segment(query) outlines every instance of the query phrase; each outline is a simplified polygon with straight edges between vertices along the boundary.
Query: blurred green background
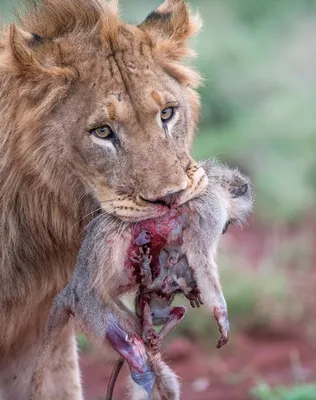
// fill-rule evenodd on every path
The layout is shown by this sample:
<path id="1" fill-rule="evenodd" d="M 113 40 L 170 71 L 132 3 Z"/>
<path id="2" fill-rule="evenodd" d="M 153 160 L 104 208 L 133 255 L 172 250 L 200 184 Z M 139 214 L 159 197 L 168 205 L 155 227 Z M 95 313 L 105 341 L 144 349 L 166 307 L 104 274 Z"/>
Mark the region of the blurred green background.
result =
<path id="1" fill-rule="evenodd" d="M 316 388 L 304 384 L 315 378 L 315 364 L 311 368 L 311 356 L 315 357 L 316 251 L 315 221 L 316 185 L 316 126 L 315 122 L 316 90 L 316 0 L 190 0 L 189 4 L 202 15 L 204 23 L 202 32 L 191 41 L 199 56 L 193 63 L 206 79 L 200 91 L 202 100 L 202 117 L 194 148 L 194 157 L 199 158 L 214 156 L 232 165 L 236 165 L 252 177 L 256 194 L 255 213 L 247 228 L 242 231 L 233 228 L 223 239 L 219 258 L 220 272 L 232 324 L 232 344 L 220 353 L 212 354 L 218 333 L 215 324 L 206 312 L 191 312 L 175 333 L 194 341 L 199 346 L 211 348 L 210 360 L 225 366 L 221 378 L 225 387 L 240 387 L 246 382 L 244 398 L 272 399 L 316 399 Z M 161 3 L 155 0 L 121 0 L 122 16 L 129 21 L 139 23 Z M 254 361 L 258 352 L 253 350 L 244 362 L 234 369 L 230 367 L 230 357 L 240 360 L 254 342 L 267 351 L 278 339 L 281 344 L 276 346 L 265 373 Z M 0 0 L 1 20 L 13 20 L 12 3 L 8 0 Z M 272 389 L 267 383 L 280 384 L 301 384 L 291 391 L 281 388 Z M 278 357 L 274 355 L 291 337 L 288 352 Z M 285 373 L 280 377 L 278 362 L 285 357 L 287 361 L 283 366 Z M 221 398 L 227 400 L 240 398 L 226 392 Z M 86 344 L 83 338 L 79 340 L 83 348 Z M 257 387 L 248 393 L 250 385 Z M 203 399 L 196 394 L 193 399 Z M 205 399 L 214 398 L 206 394 Z"/>

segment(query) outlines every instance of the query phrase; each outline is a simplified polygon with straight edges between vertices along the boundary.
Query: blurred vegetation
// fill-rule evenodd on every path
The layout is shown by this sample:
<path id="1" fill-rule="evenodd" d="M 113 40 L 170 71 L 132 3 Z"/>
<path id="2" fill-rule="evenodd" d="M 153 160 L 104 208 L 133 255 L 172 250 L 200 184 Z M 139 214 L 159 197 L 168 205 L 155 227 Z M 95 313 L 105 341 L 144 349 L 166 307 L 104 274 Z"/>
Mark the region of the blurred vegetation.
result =
<path id="1" fill-rule="evenodd" d="M 273 389 L 268 385 L 264 383 L 259 385 L 255 388 L 251 390 L 251 394 L 254 399 L 259 400 L 316 400 L 316 384 L 310 384 L 300 385 L 288 388 L 281 386 Z"/>
<path id="2" fill-rule="evenodd" d="M 316 201 L 316 136 L 314 118 L 314 106 L 316 102 L 316 51 L 316 0 L 189 0 L 193 10 L 198 9 L 203 17 L 204 26 L 199 36 L 191 41 L 200 56 L 194 63 L 206 79 L 204 86 L 200 91 L 203 105 L 201 125 L 194 149 L 194 155 L 198 158 L 214 156 L 233 165 L 238 165 L 253 177 L 256 194 L 256 207 L 259 217 L 267 223 L 282 223 L 299 219 Z M 120 0 L 124 19 L 138 23 L 161 2 L 157 0 Z M 10 12 L 14 0 L 1 0 L 0 9 L 2 19 L 12 19 Z"/>
<path id="3" fill-rule="evenodd" d="M 90 350 L 90 344 L 87 338 L 84 334 L 80 333 L 77 336 L 77 344 L 80 351 L 86 352 Z"/>

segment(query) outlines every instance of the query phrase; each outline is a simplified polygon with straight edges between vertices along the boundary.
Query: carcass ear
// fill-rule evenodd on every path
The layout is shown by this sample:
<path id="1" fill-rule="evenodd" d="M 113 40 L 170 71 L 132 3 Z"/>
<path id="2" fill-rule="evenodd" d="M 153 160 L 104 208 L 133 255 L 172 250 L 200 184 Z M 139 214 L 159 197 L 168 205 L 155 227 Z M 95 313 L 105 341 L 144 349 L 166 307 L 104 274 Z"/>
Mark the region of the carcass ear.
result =
<path id="1" fill-rule="evenodd" d="M 159 41 L 159 39 L 168 40 L 175 46 L 184 48 L 186 40 L 198 31 L 201 25 L 201 21 L 198 15 L 194 15 L 190 12 L 189 7 L 185 4 L 184 0 L 166 0 L 157 10 L 152 12 L 140 26 L 144 30 L 150 34 L 154 40 Z"/>

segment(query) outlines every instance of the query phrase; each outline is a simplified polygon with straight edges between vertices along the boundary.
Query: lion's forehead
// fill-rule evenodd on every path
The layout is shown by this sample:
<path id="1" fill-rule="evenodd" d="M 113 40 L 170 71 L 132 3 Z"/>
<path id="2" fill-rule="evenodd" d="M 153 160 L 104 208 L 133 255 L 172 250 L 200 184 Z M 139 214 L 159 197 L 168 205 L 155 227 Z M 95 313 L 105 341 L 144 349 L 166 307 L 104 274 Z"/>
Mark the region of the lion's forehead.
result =
<path id="1" fill-rule="evenodd" d="M 160 97 L 165 97 L 167 91 L 171 87 L 173 91 L 179 89 L 173 80 L 164 73 L 160 65 L 152 56 L 152 50 L 147 44 L 139 43 L 135 46 L 132 40 L 127 48 L 109 53 L 106 49 L 95 51 L 95 54 L 85 53 L 70 57 L 75 61 L 75 66 L 80 75 L 80 81 L 84 83 L 95 90 L 99 88 L 105 93 L 111 91 L 111 94 L 120 94 L 119 99 L 136 96 L 140 92 L 147 97 L 151 96 L 152 90 L 160 93 Z M 79 50 L 74 47 L 73 50 L 76 54 Z"/>
<path id="2" fill-rule="evenodd" d="M 65 57 L 65 62 L 70 65 L 74 64 L 79 71 L 81 78 L 94 76 L 103 76 L 110 77 L 115 80 L 122 81 L 124 78 L 124 84 L 128 84 L 132 80 L 140 78 L 143 80 L 147 77 L 154 79 L 160 68 L 158 64 L 152 56 L 152 50 L 147 45 L 139 43 L 136 48 L 133 45 L 133 40 L 123 49 L 115 49 L 109 52 L 108 48 L 97 48 L 89 45 L 90 50 L 83 52 L 78 48 L 77 43 L 73 43 Z M 148 48 L 148 51 L 142 51 L 144 47 Z"/>

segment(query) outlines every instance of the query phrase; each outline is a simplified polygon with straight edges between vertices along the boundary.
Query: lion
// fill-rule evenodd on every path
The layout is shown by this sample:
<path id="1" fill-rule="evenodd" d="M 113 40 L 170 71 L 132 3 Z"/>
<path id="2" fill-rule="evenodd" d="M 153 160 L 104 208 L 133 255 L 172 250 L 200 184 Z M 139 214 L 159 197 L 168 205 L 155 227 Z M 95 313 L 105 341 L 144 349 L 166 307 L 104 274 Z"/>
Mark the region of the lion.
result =
<path id="1" fill-rule="evenodd" d="M 115 215 L 123 221 L 135 222 L 164 215 L 172 203 L 182 204 L 200 194 L 207 185 L 207 176 L 189 155 L 199 115 L 199 99 L 196 89 L 200 82 L 199 74 L 182 63 L 183 58 L 192 55 L 186 41 L 199 30 L 199 17 L 193 14 L 183 0 L 167 0 L 138 26 L 125 23 L 119 18 L 117 3 L 100 0 L 42 0 L 39 4 L 33 0 L 18 23 L 5 27 L 0 40 L 0 223 L 0 400 L 26 400 L 36 354 L 43 337 L 44 327 L 52 300 L 70 279 L 86 225 L 101 211 Z M 74 330 L 70 324 L 65 328 L 49 362 L 44 380 L 43 399 L 78 400 L 83 398 Z"/>

